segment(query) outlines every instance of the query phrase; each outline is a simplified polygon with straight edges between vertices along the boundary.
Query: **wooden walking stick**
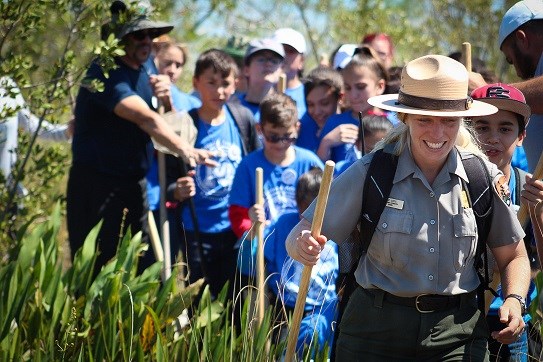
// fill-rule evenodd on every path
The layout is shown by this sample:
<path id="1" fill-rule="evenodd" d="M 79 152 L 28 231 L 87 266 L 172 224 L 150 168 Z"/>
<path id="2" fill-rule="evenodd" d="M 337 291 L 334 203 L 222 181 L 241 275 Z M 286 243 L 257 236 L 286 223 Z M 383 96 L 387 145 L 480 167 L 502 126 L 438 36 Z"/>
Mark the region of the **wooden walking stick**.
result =
<path id="1" fill-rule="evenodd" d="M 284 93 L 286 89 L 286 76 L 285 74 L 281 74 L 279 77 L 279 81 L 277 87 L 277 89 L 278 93 Z"/>
<path id="2" fill-rule="evenodd" d="M 257 249 L 257 284 L 258 296 L 257 300 L 258 304 L 257 319 L 260 326 L 264 319 L 265 303 L 265 280 L 264 257 L 264 248 L 263 244 L 264 240 L 264 223 L 258 222 L 255 225 L 256 229 Z M 264 205 L 263 190 L 263 169 L 260 167 L 256 167 L 256 192 L 255 194 L 256 204 L 260 205 Z"/>
<path id="3" fill-rule="evenodd" d="M 304 311 L 305 303 L 311 278 L 312 266 L 304 266 L 300 282 L 299 289 L 293 314 L 291 323 L 291 327 L 288 338 L 285 361 L 288 362 L 294 361 L 295 348 L 298 337 L 302 316 Z M 333 175 L 335 164 L 332 160 L 328 160 L 325 165 L 324 172 L 319 191 L 311 228 L 311 234 L 315 239 L 320 235 L 325 211 Z"/>
<path id="4" fill-rule="evenodd" d="M 464 62 L 464 64 L 468 72 L 472 72 L 472 63 L 471 48 L 471 44 L 468 42 L 464 42 L 462 45 L 462 54 Z"/>
<path id="5" fill-rule="evenodd" d="M 165 281 L 171 276 L 171 254 L 170 233 L 169 222 L 167 217 L 166 200 L 166 187 L 165 154 L 159 150 L 157 151 L 159 186 L 160 192 L 159 202 L 160 222 L 159 220 L 160 228 L 160 232 L 163 250 L 163 275 Z M 164 115 L 164 106 L 159 103 L 158 111 L 159 115 L 163 117 Z"/>

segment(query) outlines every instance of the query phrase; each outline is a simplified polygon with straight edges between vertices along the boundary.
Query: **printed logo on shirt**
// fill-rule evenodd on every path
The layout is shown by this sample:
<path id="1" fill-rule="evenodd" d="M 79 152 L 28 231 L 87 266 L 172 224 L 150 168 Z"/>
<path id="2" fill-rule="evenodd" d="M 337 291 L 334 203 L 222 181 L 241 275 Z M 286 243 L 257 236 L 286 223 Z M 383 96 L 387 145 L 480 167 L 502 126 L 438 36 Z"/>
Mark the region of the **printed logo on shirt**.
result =
<path id="1" fill-rule="evenodd" d="M 218 155 L 213 159 L 219 164 L 215 167 L 208 167 L 204 165 L 197 165 L 196 170 L 195 181 L 197 185 L 201 190 L 201 196 L 207 198 L 215 200 L 220 200 L 227 196 L 230 191 L 234 177 L 236 169 L 242 158 L 242 154 L 241 149 L 236 145 L 219 139 L 206 147 L 207 150 L 215 152 Z"/>
<path id="2" fill-rule="evenodd" d="M 284 170 L 281 176 L 281 181 L 285 184 L 290 185 L 294 185 L 298 177 L 297 172 L 293 169 L 288 168 Z"/>

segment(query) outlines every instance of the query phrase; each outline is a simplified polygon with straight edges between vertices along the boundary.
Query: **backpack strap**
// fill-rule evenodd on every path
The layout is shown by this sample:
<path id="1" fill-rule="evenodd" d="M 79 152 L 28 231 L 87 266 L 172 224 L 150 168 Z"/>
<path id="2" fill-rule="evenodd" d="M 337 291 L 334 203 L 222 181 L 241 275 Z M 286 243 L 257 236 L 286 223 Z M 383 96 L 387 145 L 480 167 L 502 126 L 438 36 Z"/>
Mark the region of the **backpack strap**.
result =
<path id="1" fill-rule="evenodd" d="M 392 188 L 398 162 L 398 156 L 385 152 L 381 149 L 376 151 L 370 164 L 368 170 L 364 184 L 362 207 L 360 218 L 361 254 L 367 253 L 373 235 L 378 222 L 387 202 Z"/>
<path id="2" fill-rule="evenodd" d="M 484 294 L 485 290 L 491 291 L 494 296 L 498 296 L 496 292 L 490 287 L 491 277 L 489 273 L 487 247 L 487 241 L 490 229 L 493 209 L 493 197 L 492 182 L 490 175 L 486 166 L 481 158 L 475 155 L 468 155 L 461 153 L 461 159 L 469 181 L 469 185 L 462 181 L 463 189 L 468 191 L 467 195 L 469 203 L 473 210 L 476 220 L 478 235 L 478 240 L 476 248 L 476 254 L 475 267 L 480 281 L 480 285 L 477 289 L 477 298 L 480 311 L 485 312 L 485 301 Z"/>
<path id="3" fill-rule="evenodd" d="M 236 102 L 228 101 L 226 105 L 233 118 L 241 136 L 244 155 L 253 151 L 259 147 L 259 141 L 256 132 L 254 124 L 255 124 L 254 118 L 252 112 L 247 108 L 240 104 Z"/>
<path id="4" fill-rule="evenodd" d="M 199 117 L 198 112 L 198 108 L 194 108 L 190 110 L 189 109 L 188 113 L 191 118 L 192 118 L 194 125 L 196 128 L 197 131 L 198 129 L 198 123 Z"/>

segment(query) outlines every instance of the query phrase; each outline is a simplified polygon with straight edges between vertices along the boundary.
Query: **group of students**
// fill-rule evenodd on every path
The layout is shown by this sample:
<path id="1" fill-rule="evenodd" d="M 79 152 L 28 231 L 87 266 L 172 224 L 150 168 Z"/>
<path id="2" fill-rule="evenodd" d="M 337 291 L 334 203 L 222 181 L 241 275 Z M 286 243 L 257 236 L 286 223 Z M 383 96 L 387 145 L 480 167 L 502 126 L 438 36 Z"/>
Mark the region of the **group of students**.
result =
<path id="1" fill-rule="evenodd" d="M 370 104 L 367 99 L 387 93 L 388 70 L 374 48 L 367 45 L 356 46 L 350 59 L 336 69 L 320 66 L 301 78 L 305 43 L 301 34 L 292 29 L 279 29 L 272 37 L 250 41 L 243 59 L 243 69 L 239 69 L 234 58 L 224 50 L 212 49 L 204 52 L 197 59 L 192 83 L 196 97 L 180 92 L 175 85 L 187 56 L 185 48 L 169 40 L 157 44 L 155 60 L 159 72 L 170 75 L 174 110 L 188 112 L 198 130 L 194 147 L 205 149 L 216 155 L 217 166 L 198 165 L 187 172 L 173 156 L 167 156 L 168 212 L 173 225 L 174 255 L 180 250 L 187 259 L 190 281 L 205 277 L 212 294 L 216 296 L 228 281 L 231 293 L 250 283 L 254 276 L 255 243 L 247 235 L 256 222 L 266 223 L 265 254 L 270 302 L 283 311 L 277 315 L 279 323 L 294 307 L 301 267 L 286 255 L 285 240 L 317 192 L 324 161 L 331 159 L 337 163 L 336 175 L 340 174 L 364 155 L 369 153 L 400 121 L 395 113 Z M 498 106 L 499 110 L 495 115 L 472 121 L 481 148 L 506 176 L 513 203 L 519 205 L 520 190 L 524 184 L 532 185 L 532 194 L 537 195 L 539 183 L 514 176 L 511 161 L 516 148 L 522 144 L 530 111 L 521 93 L 513 87 L 503 84 L 494 84 L 474 91 L 472 97 Z M 337 245 L 329 241 L 324 247 L 321 258 L 312 278 L 312 289 L 306 301 L 307 329 L 301 336 L 300 344 L 309 342 L 316 330 L 320 346 L 332 335 L 332 326 L 337 316 L 336 309 L 339 269 Z M 492 352 L 498 354 L 527 352 L 527 332 L 523 331 L 522 338 L 506 348 L 491 339 Z M 255 170 L 258 166 L 264 169 L 264 205 L 256 204 Z M 503 296 L 494 301 L 488 317 L 489 323 L 498 331 L 497 311 L 503 300 Z M 278 76 L 284 72 L 287 76 L 287 87 L 284 95 L 277 92 Z M 157 205 L 156 167 L 148 173 L 149 184 L 154 184 L 155 210 Z M 236 84 L 240 77 L 245 79 L 245 93 L 236 92 Z M 191 214 L 187 202 L 192 197 L 196 212 Z M 505 112 L 517 122 L 503 122 Z M 529 295 L 534 298 L 535 288 L 532 282 Z"/>
<path id="2" fill-rule="evenodd" d="M 491 341 L 492 357 L 510 355 L 526 360 L 528 344 L 526 308 L 534 296 L 534 284 L 529 287 L 530 261 L 536 261 L 534 241 L 541 241 L 543 183 L 511 166 L 512 155 L 525 139 L 530 110 L 521 92 L 506 84 L 492 84 L 468 93 L 468 74 L 463 65 L 448 57 L 427 54 L 402 67 L 399 86 L 390 80 L 392 45 L 386 34 L 374 34 L 345 53 L 340 46 L 331 67 L 322 66 L 302 75 L 307 47 L 301 33 L 289 28 L 278 29 L 271 37 L 249 41 L 241 60 L 227 50 L 209 49 L 198 56 L 192 80 L 193 95 L 184 94 L 175 86 L 188 56 L 184 45 L 158 37 L 172 30 L 172 26 L 139 16 L 126 24 L 112 21 L 109 28 L 125 45 L 126 54 L 116 59 L 118 67 L 105 77 L 97 61 L 88 69 L 87 78 L 104 81 L 104 93 L 83 86 L 77 99 L 72 164 L 68 186 L 68 226 L 73 257 L 98 219 L 105 219 L 100 233 L 97 269 L 104 265 L 116 250 L 122 210 L 129 209 L 125 224 L 146 234 L 146 206 L 158 209 L 157 162 L 152 159 L 151 136 L 181 157 L 166 155 L 167 211 L 172 229 L 172 257 L 181 251 L 186 260 L 189 282 L 204 277 L 215 297 L 228 282 L 232 298 L 254 279 L 254 245 L 250 231 L 257 222 L 266 224 L 265 253 L 270 304 L 278 306 L 277 323 L 282 323 L 294 307 L 302 264 L 315 265 L 298 346 L 308 344 L 316 333 L 320 347 L 330 341 L 336 360 L 385 360 L 488 359 L 487 343 Z M 465 159 L 480 158 L 490 186 L 480 196 L 491 200 L 487 243 L 500 271 L 502 284 L 486 318 L 493 331 L 489 337 L 483 312 L 478 309 L 475 291 L 481 281 L 475 269 L 478 240 L 484 239 L 475 205 L 480 200 L 469 195 L 471 176 L 464 166 Z M 336 172 L 320 237 L 313 238 L 309 231 L 324 163 L 330 159 L 336 162 Z M 187 113 L 196 132 L 191 145 L 167 128 L 156 112 L 158 99 L 167 110 Z M 354 259 L 354 269 L 342 259 L 342 249 L 360 230 L 356 226 L 369 221 L 373 230 L 362 256 Z M 383 200 L 384 208 L 377 221 L 362 213 L 368 183 Z M 510 205 L 522 201 L 528 204 L 533 228 L 528 230 L 527 244 L 520 242 L 525 235 Z M 373 179 L 372 162 L 386 153 L 391 161 L 373 167 L 396 170 L 386 186 Z M 256 171 L 259 166 L 263 171 L 263 205 L 256 201 Z M 122 1 L 115 1 L 111 14 L 130 11 Z M 284 94 L 277 89 L 281 73 L 287 77 Z M 352 275 L 350 289 L 345 287 L 341 273 Z"/>

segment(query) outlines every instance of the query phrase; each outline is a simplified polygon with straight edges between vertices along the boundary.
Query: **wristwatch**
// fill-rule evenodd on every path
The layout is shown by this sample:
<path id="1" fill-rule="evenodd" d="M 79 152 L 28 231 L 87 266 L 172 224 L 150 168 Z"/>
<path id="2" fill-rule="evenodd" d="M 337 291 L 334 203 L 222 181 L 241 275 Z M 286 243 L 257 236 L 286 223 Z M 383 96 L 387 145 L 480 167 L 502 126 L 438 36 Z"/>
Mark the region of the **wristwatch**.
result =
<path id="1" fill-rule="evenodd" d="M 524 298 L 517 294 L 508 294 L 504 299 L 504 301 L 508 299 L 509 298 L 513 298 L 519 301 L 519 302 L 521 306 L 521 311 L 522 315 L 525 315 L 526 311 L 526 303 Z"/>

